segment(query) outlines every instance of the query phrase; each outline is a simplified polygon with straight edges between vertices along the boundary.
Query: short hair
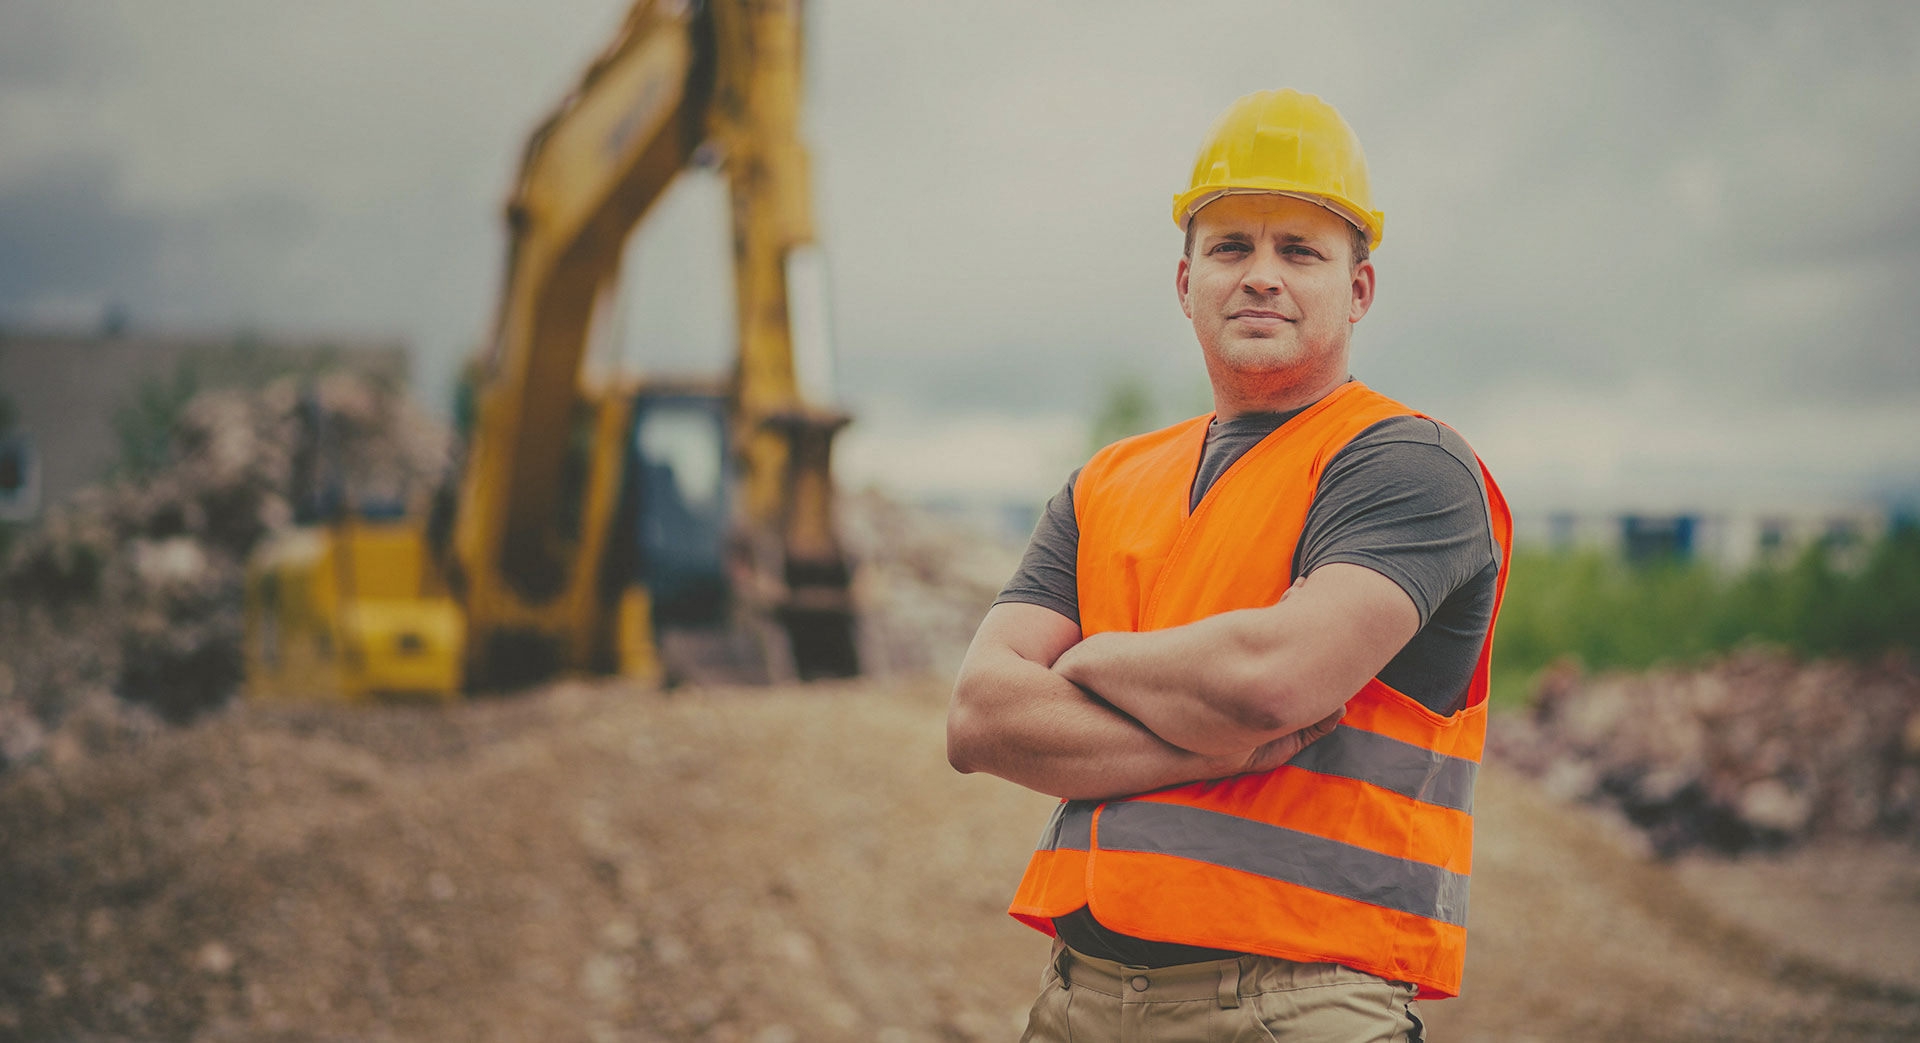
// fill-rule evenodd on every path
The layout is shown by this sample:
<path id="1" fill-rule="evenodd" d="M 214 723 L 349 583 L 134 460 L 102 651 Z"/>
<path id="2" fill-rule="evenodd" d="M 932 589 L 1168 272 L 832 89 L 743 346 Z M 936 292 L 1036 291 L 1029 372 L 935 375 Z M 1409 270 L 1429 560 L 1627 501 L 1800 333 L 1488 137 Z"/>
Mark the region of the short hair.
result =
<path id="1" fill-rule="evenodd" d="M 1367 230 L 1357 226 L 1351 226 L 1351 248 L 1352 258 L 1349 267 L 1356 267 L 1370 257 L 1370 236 Z M 1195 230 L 1196 222 L 1191 214 L 1186 226 L 1183 256 L 1190 259 L 1195 239 Z"/>

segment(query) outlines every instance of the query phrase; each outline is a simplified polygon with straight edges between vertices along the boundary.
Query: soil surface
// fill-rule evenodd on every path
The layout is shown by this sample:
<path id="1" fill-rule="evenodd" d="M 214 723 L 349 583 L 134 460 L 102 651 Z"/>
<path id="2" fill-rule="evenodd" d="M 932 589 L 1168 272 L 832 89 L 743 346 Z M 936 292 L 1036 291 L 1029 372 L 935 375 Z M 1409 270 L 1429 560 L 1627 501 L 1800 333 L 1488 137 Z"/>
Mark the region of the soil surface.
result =
<path id="1" fill-rule="evenodd" d="M 0 777 L 0 1040 L 445 1040 L 977 1041 L 1017 1039 L 1048 943 L 1004 915 L 1004 905 L 1052 801 L 992 778 L 957 776 L 943 758 L 944 682 L 891 680 L 764 690 L 651 691 L 614 684 L 567 683 L 519 697 L 454 706 L 284 709 L 236 706 L 186 728 L 55 744 L 46 757 Z M 1495 762 L 1482 773 L 1466 996 L 1422 1007 L 1435 1040 L 1888 1040 L 1920 1037 L 1920 863 L 1911 847 L 1857 843 L 1764 857 L 1655 861 L 1635 834 L 1601 812 L 1554 802 Z"/>

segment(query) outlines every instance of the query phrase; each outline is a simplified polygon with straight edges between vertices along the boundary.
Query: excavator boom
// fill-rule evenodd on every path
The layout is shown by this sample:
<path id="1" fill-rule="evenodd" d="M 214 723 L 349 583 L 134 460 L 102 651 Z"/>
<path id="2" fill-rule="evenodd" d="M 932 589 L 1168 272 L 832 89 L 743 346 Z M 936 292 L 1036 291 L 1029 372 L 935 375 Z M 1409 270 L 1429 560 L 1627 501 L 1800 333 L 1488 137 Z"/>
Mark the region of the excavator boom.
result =
<path id="1" fill-rule="evenodd" d="M 796 376 L 789 271 L 813 250 L 807 163 L 798 135 L 801 57 L 800 12 L 796 0 L 639 0 L 612 41 L 527 145 L 507 210 L 508 257 L 493 335 L 470 375 L 473 410 L 463 466 L 451 500 L 451 523 L 418 524 L 422 616 L 433 616 L 438 645 L 458 644 L 459 674 L 468 688 L 518 684 L 557 670 L 616 669 L 642 674 L 658 669 L 653 591 L 670 576 L 684 588 L 721 591 L 700 604 L 722 606 L 731 620 L 784 634 L 784 647 L 762 655 L 766 677 L 844 675 L 857 672 L 848 566 L 834 533 L 828 452 L 844 416 L 803 399 Z M 704 386 L 582 382 L 597 303 L 614 293 L 627 237 L 683 169 L 716 165 L 729 187 L 738 350 L 730 371 Z M 647 433 L 690 409 L 711 414 L 728 487 L 704 506 L 690 502 L 670 460 L 651 454 Z M 406 627 L 407 601 L 390 595 L 373 614 L 340 582 L 327 610 L 296 606 L 287 618 L 381 619 L 383 628 Z M 351 562 L 364 529 L 338 523 L 316 546 L 323 560 Z M 682 547 L 707 547 L 698 565 L 670 559 Z M 257 601 L 270 606 L 284 585 L 263 581 Z M 685 532 L 703 525 L 728 531 L 688 542 Z M 391 557 L 405 540 L 388 530 L 380 552 Z M 426 638 L 367 638 L 420 650 Z M 284 570 L 314 557 L 305 551 L 275 559 Z M 683 535 L 661 540 L 662 525 Z"/>

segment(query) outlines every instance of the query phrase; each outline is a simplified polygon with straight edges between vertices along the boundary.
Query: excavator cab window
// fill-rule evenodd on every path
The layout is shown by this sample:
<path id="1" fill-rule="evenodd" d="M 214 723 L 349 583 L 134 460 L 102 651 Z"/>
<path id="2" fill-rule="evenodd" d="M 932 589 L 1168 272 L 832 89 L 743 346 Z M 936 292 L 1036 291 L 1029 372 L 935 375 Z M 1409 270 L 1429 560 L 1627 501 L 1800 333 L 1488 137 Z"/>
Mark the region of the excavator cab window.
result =
<path id="1" fill-rule="evenodd" d="M 733 473 L 726 401 L 722 396 L 692 393 L 642 393 L 634 403 L 623 517 L 632 521 L 625 531 L 635 566 L 629 577 L 647 585 L 656 626 L 704 626 L 725 622 L 729 608 L 725 553 L 733 515 Z"/>

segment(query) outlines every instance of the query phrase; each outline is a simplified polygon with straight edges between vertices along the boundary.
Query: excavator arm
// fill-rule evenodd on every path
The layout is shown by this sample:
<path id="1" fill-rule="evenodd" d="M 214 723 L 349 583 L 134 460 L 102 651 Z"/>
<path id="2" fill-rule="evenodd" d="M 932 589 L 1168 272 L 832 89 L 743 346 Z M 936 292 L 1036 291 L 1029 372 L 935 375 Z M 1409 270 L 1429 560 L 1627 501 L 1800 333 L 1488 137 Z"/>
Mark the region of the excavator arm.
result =
<path id="1" fill-rule="evenodd" d="M 448 572 L 465 610 L 468 678 L 488 685 L 545 646 L 561 666 L 586 666 L 608 613 L 598 567 L 609 540 L 631 395 L 580 386 L 595 302 L 617 284 L 620 256 L 631 229 L 695 159 L 717 162 L 729 182 L 739 349 L 726 391 L 739 466 L 742 538 L 766 580 L 752 584 L 766 611 L 786 625 L 798 674 L 854 673 L 847 568 L 832 530 L 828 446 L 845 418 L 803 402 L 796 383 L 787 271 L 813 242 L 805 152 L 799 142 L 800 30 L 798 5 L 790 0 L 640 0 L 611 44 L 528 144 L 510 204 L 507 272 L 492 343 L 480 369 L 476 416 L 457 504 Z M 575 464 L 581 442 L 589 443 L 588 464 Z"/>
<path id="2" fill-rule="evenodd" d="M 579 392 L 580 372 L 596 298 L 616 280 L 625 235 L 667 188 L 705 136 L 713 59 L 711 20 L 684 7 L 647 1 L 633 9 L 619 35 L 529 143 L 506 215 L 510 237 L 504 286 L 492 343 L 484 360 L 454 542 L 465 597 L 484 616 L 499 599 L 540 602 L 552 597 L 565 574 L 565 535 L 556 531 L 561 478 Z"/>

